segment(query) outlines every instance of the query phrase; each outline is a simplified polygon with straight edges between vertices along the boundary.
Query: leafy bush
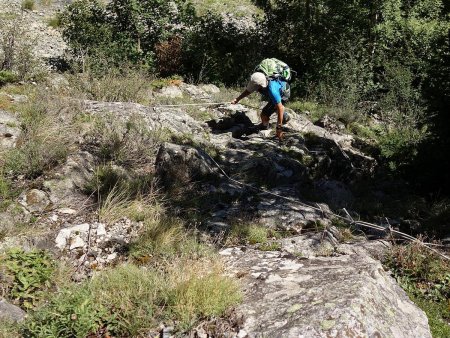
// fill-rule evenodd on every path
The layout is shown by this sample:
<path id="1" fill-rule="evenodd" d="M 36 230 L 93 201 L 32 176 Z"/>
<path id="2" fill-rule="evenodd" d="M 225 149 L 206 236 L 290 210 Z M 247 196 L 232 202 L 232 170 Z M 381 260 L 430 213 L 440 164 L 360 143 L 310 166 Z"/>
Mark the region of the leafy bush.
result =
<path id="1" fill-rule="evenodd" d="M 44 290 L 50 287 L 52 278 L 55 270 L 55 265 L 53 259 L 48 254 L 43 251 L 34 251 L 26 252 L 16 249 L 12 249 L 6 253 L 0 264 L 0 269 L 4 270 L 6 274 L 11 276 L 14 281 L 6 284 L 6 291 L 4 296 L 18 303 L 22 308 L 27 309 L 33 308 L 42 298 Z"/>
<path id="2" fill-rule="evenodd" d="M 190 21 L 194 14 L 193 8 L 189 3 L 179 0 L 169 2 L 160 0 L 153 0 L 142 2 L 123 0 L 113 0 L 105 6 L 99 1 L 81 0 L 68 5 L 61 16 L 61 24 L 64 38 L 69 44 L 74 54 L 84 61 L 88 55 L 91 61 L 96 60 L 95 62 L 100 69 L 106 69 L 113 64 L 119 65 L 124 62 L 139 64 L 148 69 L 153 68 L 155 46 L 158 42 L 167 40 L 168 37 L 181 32 L 185 23 Z"/>
<path id="3" fill-rule="evenodd" d="M 398 170 L 412 162 L 415 158 L 417 156 L 419 144 L 427 137 L 428 133 L 426 128 L 418 129 L 406 124 L 403 126 L 399 126 L 396 128 L 389 128 L 384 130 L 376 137 L 380 148 L 381 154 L 388 163 L 390 168 L 393 170 Z"/>
<path id="4" fill-rule="evenodd" d="M 445 302 L 450 296 L 450 263 L 438 257 L 422 246 L 416 243 L 406 246 L 395 246 L 388 257 L 386 262 L 388 266 L 394 269 L 394 273 L 404 288 L 416 295 L 430 299 Z"/>
<path id="5" fill-rule="evenodd" d="M 184 54 L 184 63 L 186 77 L 194 82 L 210 82 L 230 84 L 235 84 L 247 81 L 249 76 L 258 63 L 256 60 L 262 59 L 263 52 L 263 45 L 262 41 L 264 32 L 252 22 L 246 24 L 232 18 L 223 16 L 209 12 L 199 19 L 188 34 L 183 44 Z"/>
<path id="6" fill-rule="evenodd" d="M 433 337 L 443 338 L 448 337 L 450 330 L 448 323 L 450 319 L 450 309 L 448 301 L 450 296 L 450 264 L 446 259 L 445 261 L 417 243 L 413 243 L 407 246 L 394 246 L 390 253 L 386 258 L 385 264 L 392 269 L 397 280 L 402 287 L 409 295 L 414 302 L 426 312 L 429 322 Z"/>
<path id="7" fill-rule="evenodd" d="M 28 26 L 24 18 L 14 15 L 6 15 L 1 16 L 0 25 L 0 85 L 5 83 L 33 79 L 40 79 L 46 71 L 39 63 L 33 53 L 34 42 L 28 37 L 26 27 Z"/>
<path id="8" fill-rule="evenodd" d="M 74 287 L 61 290 L 60 292 L 45 305 L 37 310 L 25 323 L 23 327 L 22 332 L 25 337 L 85 337 L 91 334 L 101 332 L 107 332 L 108 325 L 114 325 L 116 322 L 114 317 L 92 294 L 89 289 L 82 286 L 74 286 Z M 124 286 L 117 286 L 119 289 Z"/>

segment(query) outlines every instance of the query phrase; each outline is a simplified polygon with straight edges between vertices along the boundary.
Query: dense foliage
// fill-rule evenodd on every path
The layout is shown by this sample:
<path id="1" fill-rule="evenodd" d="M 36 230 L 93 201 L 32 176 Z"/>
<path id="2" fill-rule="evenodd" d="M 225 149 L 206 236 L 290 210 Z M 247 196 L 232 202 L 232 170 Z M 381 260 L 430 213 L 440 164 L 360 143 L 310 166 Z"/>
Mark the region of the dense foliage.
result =
<path id="1" fill-rule="evenodd" d="M 231 84 L 243 84 L 258 60 L 268 56 L 281 58 L 300 74 L 292 85 L 298 96 L 333 107 L 340 111 L 346 125 L 375 113 L 384 122 L 372 132 L 377 141 L 382 159 L 396 172 L 413 178 L 424 187 L 450 187 L 450 182 L 445 173 L 450 169 L 450 162 L 446 159 L 449 147 L 447 106 L 450 89 L 448 78 L 449 36 L 449 6 L 441 0 L 409 1 L 403 0 L 362 1 L 300 0 L 257 0 L 253 2 L 264 11 L 264 16 L 249 18 L 237 18 L 231 15 L 207 13 L 198 18 L 189 2 L 180 0 L 169 2 L 157 0 L 114 0 L 105 5 L 96 0 L 80 0 L 71 4 L 61 16 L 63 34 L 83 66 L 93 69 L 110 65 L 135 64 L 165 76 L 177 73 L 192 81 Z M 429 161 L 440 161 L 441 166 L 429 166 Z M 419 173 L 425 179 L 416 179 Z"/>

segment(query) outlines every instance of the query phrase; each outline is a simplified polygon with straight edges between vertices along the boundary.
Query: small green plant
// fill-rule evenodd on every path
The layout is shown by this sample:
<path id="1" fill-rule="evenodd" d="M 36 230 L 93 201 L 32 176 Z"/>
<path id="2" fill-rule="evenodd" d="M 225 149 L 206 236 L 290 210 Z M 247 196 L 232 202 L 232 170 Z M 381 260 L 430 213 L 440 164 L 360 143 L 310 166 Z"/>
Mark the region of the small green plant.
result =
<path id="1" fill-rule="evenodd" d="M 266 243 L 263 243 L 257 246 L 258 250 L 265 251 L 277 251 L 281 250 L 281 244 L 277 242 L 270 242 Z"/>
<path id="2" fill-rule="evenodd" d="M 13 83 L 18 81 L 17 75 L 12 72 L 13 71 L 4 70 L 0 70 L 0 86 L 2 86 L 9 83 Z"/>
<path id="3" fill-rule="evenodd" d="M 22 331 L 23 336 L 32 338 L 47 337 L 86 337 L 87 335 L 101 331 L 108 335 L 108 325 L 116 327 L 116 322 L 115 318 L 93 295 L 91 291 L 84 285 L 79 286 L 73 286 L 64 288 L 45 305 L 33 313 L 23 326 Z"/>
<path id="4" fill-rule="evenodd" d="M 23 0 L 21 6 L 22 9 L 25 10 L 34 10 L 35 6 L 35 0 Z"/>
<path id="5" fill-rule="evenodd" d="M 226 242 L 227 245 L 246 244 L 252 244 L 267 243 L 269 236 L 269 229 L 263 226 L 255 224 L 243 223 L 234 223 L 228 236 Z"/>
<path id="6" fill-rule="evenodd" d="M 60 27 L 61 23 L 60 18 L 59 16 L 55 16 L 48 19 L 47 23 L 49 27 L 56 28 Z"/>
<path id="7" fill-rule="evenodd" d="M 13 322 L 7 321 L 0 319 L 0 337 L 9 338 L 22 338 L 22 336 L 20 332 L 19 324 Z"/>
<path id="8" fill-rule="evenodd" d="M 4 270 L 6 274 L 12 276 L 13 282 L 7 288 L 6 297 L 17 303 L 24 309 L 32 309 L 42 298 L 43 292 L 51 286 L 51 279 L 55 270 L 55 266 L 53 260 L 48 254 L 43 251 L 33 251 L 27 252 L 17 249 L 13 249 L 8 251 L 0 264 L 0 268 Z"/>

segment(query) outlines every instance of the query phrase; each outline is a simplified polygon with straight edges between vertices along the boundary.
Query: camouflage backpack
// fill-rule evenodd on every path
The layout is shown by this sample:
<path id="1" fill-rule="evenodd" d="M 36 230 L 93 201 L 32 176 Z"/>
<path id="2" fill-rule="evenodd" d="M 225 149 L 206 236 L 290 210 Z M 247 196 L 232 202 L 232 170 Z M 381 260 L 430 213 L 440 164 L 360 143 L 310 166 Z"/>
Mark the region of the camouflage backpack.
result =
<path id="1" fill-rule="evenodd" d="M 262 60 L 260 64 L 255 68 L 255 72 L 261 72 L 265 74 L 268 79 L 280 79 L 284 81 L 289 81 L 292 76 L 290 67 L 285 63 L 275 58 L 268 58 L 263 60 Z"/>

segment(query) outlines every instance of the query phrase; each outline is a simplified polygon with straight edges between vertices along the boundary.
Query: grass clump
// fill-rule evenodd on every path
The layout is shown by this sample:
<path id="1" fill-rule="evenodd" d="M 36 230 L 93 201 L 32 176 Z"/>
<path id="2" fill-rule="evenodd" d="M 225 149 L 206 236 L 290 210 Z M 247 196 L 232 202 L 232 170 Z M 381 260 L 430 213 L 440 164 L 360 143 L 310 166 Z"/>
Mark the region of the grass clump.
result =
<path id="1" fill-rule="evenodd" d="M 111 224 L 125 217 L 137 222 L 142 221 L 153 221 L 159 218 L 161 208 L 152 194 L 148 194 L 145 196 L 139 195 L 134 198 L 130 197 L 130 193 L 126 189 L 120 190 L 115 186 L 106 196 L 101 202 L 99 210 L 99 218 L 101 222 L 105 222 Z"/>
<path id="2" fill-rule="evenodd" d="M 146 220 L 144 224 L 144 228 L 139 240 L 131 244 L 130 249 L 130 255 L 138 264 L 148 264 L 157 263 L 161 260 L 170 260 L 179 257 L 198 259 L 212 255 L 212 249 L 199 242 L 192 231 L 187 230 L 181 220 L 173 217 L 160 217 L 162 218 Z"/>
<path id="3" fill-rule="evenodd" d="M 35 0 L 23 0 L 21 4 L 22 11 L 23 10 L 34 10 L 35 8 Z"/>
<path id="4" fill-rule="evenodd" d="M 62 162 L 66 157 L 75 137 L 70 126 L 71 121 L 69 116 L 63 118 L 61 111 L 70 103 L 54 100 L 49 104 L 50 99 L 47 94 L 37 93 L 29 101 L 18 108 L 20 112 L 19 117 L 22 131 L 17 143 L 17 147 L 7 152 L 4 157 L 4 169 L 7 174 L 15 176 L 19 175 L 23 175 L 29 178 L 34 178 L 40 175 L 45 171 Z"/>
<path id="5" fill-rule="evenodd" d="M 156 329 L 160 322 L 169 320 L 177 323 L 177 332 L 190 329 L 200 318 L 222 315 L 231 306 L 237 303 L 240 298 L 237 285 L 229 279 L 222 276 L 220 269 L 214 267 L 213 263 L 198 266 L 191 262 L 182 261 L 166 266 L 166 271 L 142 268 L 131 264 L 122 265 L 114 269 L 100 273 L 85 283 L 67 288 L 47 304 L 38 310 L 25 323 L 23 331 L 27 337 L 57 336 L 62 337 L 85 337 L 91 335 L 113 335 L 123 337 L 130 336 L 134 337 L 146 334 L 152 329 Z"/>
<path id="6" fill-rule="evenodd" d="M 16 75 L 11 71 L 5 70 L 0 70 L 0 86 L 2 86 L 9 83 L 13 83 L 18 81 L 18 79 Z"/>
<path id="7" fill-rule="evenodd" d="M 59 28 L 61 26 L 61 22 L 60 17 L 56 15 L 48 19 L 47 22 L 48 26 L 57 29 L 55 28 Z"/>
<path id="8" fill-rule="evenodd" d="M 164 136 L 164 132 L 160 130 L 152 131 L 147 128 L 145 120 L 141 117 L 136 115 L 130 117 L 127 121 L 123 121 L 117 118 L 117 116 L 111 114 L 94 119 L 87 136 L 93 148 L 93 152 L 97 155 L 104 161 L 113 161 L 117 164 L 131 167 L 151 161 L 155 157 L 159 145 Z"/>
<path id="9" fill-rule="evenodd" d="M 91 72 L 85 72 L 68 77 L 72 96 L 92 100 L 111 102 L 127 102 L 148 103 L 148 98 L 151 78 L 142 70 L 131 68 L 124 65 L 121 69 L 114 67 L 99 74 Z"/>
<path id="10" fill-rule="evenodd" d="M 3 284 L 2 291 L 3 295 L 25 309 L 32 309 L 43 297 L 44 291 L 50 287 L 52 278 L 55 271 L 55 265 L 52 258 L 48 254 L 43 251 L 33 251 L 27 252 L 17 249 L 10 249 L 4 256 L 0 262 L 0 271 L 3 271 L 7 277 Z M 9 278 L 9 284 L 7 281 Z"/>
<path id="11" fill-rule="evenodd" d="M 237 224 L 233 224 L 229 234 L 226 241 L 227 246 L 228 245 L 252 244 L 265 243 L 268 241 L 269 235 L 269 229 L 265 227 L 259 225 L 253 224 Z"/>

